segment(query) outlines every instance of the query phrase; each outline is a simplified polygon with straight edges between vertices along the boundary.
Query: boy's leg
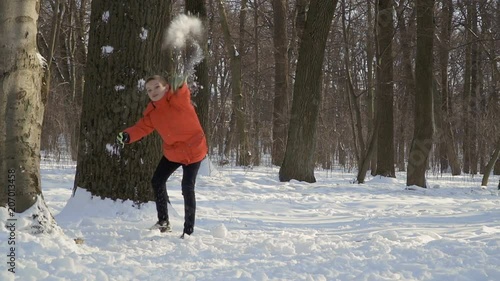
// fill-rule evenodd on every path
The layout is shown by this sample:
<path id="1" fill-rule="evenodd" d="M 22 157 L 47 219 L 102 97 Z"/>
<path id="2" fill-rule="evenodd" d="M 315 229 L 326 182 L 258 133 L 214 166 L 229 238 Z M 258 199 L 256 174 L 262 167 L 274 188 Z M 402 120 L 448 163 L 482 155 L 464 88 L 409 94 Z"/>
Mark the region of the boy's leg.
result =
<path id="1" fill-rule="evenodd" d="M 160 222 L 169 220 L 167 202 L 168 204 L 168 194 L 166 188 L 166 181 L 170 176 L 181 164 L 170 161 L 163 156 L 158 165 L 152 177 L 151 182 L 154 192 L 158 218 Z"/>
<path id="2" fill-rule="evenodd" d="M 195 192 L 195 184 L 198 171 L 200 167 L 201 162 L 202 161 L 188 165 L 183 165 L 182 191 L 184 199 L 185 214 L 184 233 L 188 234 L 188 235 L 192 234 L 195 222 L 196 205 Z"/>

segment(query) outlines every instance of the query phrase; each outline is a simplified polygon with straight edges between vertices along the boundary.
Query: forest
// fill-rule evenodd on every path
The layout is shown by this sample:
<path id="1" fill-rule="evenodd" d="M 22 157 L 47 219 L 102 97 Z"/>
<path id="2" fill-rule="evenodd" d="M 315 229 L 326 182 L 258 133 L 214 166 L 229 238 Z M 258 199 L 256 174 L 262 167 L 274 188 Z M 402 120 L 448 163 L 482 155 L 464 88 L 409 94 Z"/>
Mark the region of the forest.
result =
<path id="1" fill-rule="evenodd" d="M 293 0 L 175 1 L 38 0 L 20 1 L 0 0 L 0 119 L 1 182 L 5 182 L 13 167 L 21 167 L 29 173 L 16 172 L 20 212 L 34 204 L 34 194 L 41 194 L 39 174 L 40 151 L 77 161 L 75 188 L 84 188 L 101 197 L 146 202 L 152 197 L 147 179 L 161 155 L 159 137 L 152 135 L 133 147 L 120 150 L 113 145 L 116 134 L 136 121 L 148 103 L 147 96 L 137 82 L 153 74 L 174 75 L 172 51 L 162 48 L 163 33 L 175 16 L 183 13 L 195 15 L 202 20 L 207 35 L 203 44 L 204 58 L 189 81 L 195 106 L 209 143 L 209 158 L 218 165 L 254 166 L 269 165 L 280 166 L 280 181 L 296 180 L 314 182 L 314 169 L 342 169 L 358 171 L 357 182 L 362 183 L 366 173 L 394 178 L 397 171 L 408 171 L 407 185 L 425 186 L 425 172 L 480 175 L 500 174 L 500 96 L 500 1 L 409 0 Z M 7 193 L 1 193 L 0 205 L 7 205 Z M 9 20 L 14 15 L 27 20 Z"/>

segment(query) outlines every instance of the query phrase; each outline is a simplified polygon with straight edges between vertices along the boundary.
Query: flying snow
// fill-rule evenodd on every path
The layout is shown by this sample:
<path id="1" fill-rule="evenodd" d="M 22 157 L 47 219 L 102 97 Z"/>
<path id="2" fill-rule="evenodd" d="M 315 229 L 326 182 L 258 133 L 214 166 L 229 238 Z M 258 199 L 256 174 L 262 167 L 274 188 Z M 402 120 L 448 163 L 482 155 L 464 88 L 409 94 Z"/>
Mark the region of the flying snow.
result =
<path id="1" fill-rule="evenodd" d="M 187 15 L 181 14 L 174 19 L 167 30 L 166 35 L 164 39 L 164 46 L 166 47 L 181 48 L 185 47 L 187 41 L 191 39 L 197 40 L 201 39 L 203 33 L 203 29 L 202 24 L 200 19 L 194 16 Z"/>
<path id="2" fill-rule="evenodd" d="M 202 48 L 200 46 L 200 42 L 202 42 L 204 32 L 201 20 L 194 16 L 181 14 L 173 20 L 167 29 L 164 35 L 163 48 L 171 48 L 175 67 L 175 75 L 181 75 L 185 77 L 188 77 L 194 73 L 194 67 L 202 61 L 204 57 Z"/>

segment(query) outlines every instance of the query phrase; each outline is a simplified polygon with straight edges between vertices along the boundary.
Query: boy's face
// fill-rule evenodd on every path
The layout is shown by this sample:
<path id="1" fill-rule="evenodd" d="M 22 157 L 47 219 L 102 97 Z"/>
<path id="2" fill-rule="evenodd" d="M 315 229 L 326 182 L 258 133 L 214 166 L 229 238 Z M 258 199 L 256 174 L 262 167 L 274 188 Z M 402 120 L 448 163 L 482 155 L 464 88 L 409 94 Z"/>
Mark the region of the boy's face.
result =
<path id="1" fill-rule="evenodd" d="M 154 79 L 146 83 L 146 90 L 148 95 L 152 102 L 153 101 L 157 101 L 161 99 L 165 94 L 168 90 L 169 86 L 167 85 L 163 85 L 160 80 Z"/>

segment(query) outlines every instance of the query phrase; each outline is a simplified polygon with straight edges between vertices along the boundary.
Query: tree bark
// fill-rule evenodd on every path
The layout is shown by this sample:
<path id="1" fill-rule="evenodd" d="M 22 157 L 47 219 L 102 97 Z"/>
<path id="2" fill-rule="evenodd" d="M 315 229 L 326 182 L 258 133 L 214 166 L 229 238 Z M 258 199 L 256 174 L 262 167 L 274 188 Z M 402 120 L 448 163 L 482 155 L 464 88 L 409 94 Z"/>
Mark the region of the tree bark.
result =
<path id="1" fill-rule="evenodd" d="M 286 0 L 272 0 L 274 16 L 274 24 L 273 35 L 275 67 L 275 84 L 273 104 L 273 126 L 272 149 L 272 164 L 280 166 L 283 162 L 286 145 L 287 129 L 289 106 L 288 108 L 290 94 L 289 87 L 289 80 L 288 49 L 287 47 L 288 43 L 286 25 Z"/>
<path id="2" fill-rule="evenodd" d="M 376 105 L 377 119 L 379 123 L 379 129 L 376 142 L 377 146 L 377 170 L 376 175 L 388 177 L 395 177 L 394 158 L 394 145 L 393 104 L 394 100 L 393 91 L 393 66 L 392 43 L 394 31 L 392 11 L 393 11 L 392 0 L 378 0 L 377 28 L 377 76 L 378 80 Z"/>
<path id="3" fill-rule="evenodd" d="M 471 68 L 469 106 L 470 113 L 469 128 L 469 144 L 468 142 L 470 157 L 470 174 L 478 174 L 478 164 L 479 160 L 478 153 L 478 136 L 477 138 L 478 131 L 477 129 L 479 124 L 478 115 L 478 101 L 480 81 L 479 80 L 479 50 L 477 40 L 473 40 L 471 43 Z M 470 16 L 471 20 L 471 24 L 470 28 L 474 35 L 478 33 L 478 24 L 476 2 L 475 0 L 471 1 L 468 1 L 468 17 Z"/>
<path id="4" fill-rule="evenodd" d="M 140 203 L 149 201 L 153 198 L 149 180 L 162 154 L 159 137 L 151 135 L 141 141 L 123 148 L 115 144 L 116 134 L 137 122 L 149 101 L 142 84 L 147 77 L 154 74 L 164 74 L 166 57 L 161 51 L 162 34 L 165 29 L 167 13 L 170 1 L 155 0 L 141 1 L 117 1 L 94 0 L 91 7 L 91 26 L 89 36 L 89 50 L 85 76 L 86 80 L 80 129 L 79 150 L 74 189 L 81 188 L 88 190 L 92 195 L 114 199 L 131 200 Z"/>
<path id="5" fill-rule="evenodd" d="M 434 0 L 417 0 L 416 4 L 417 14 L 417 35 L 416 74 L 415 118 L 414 120 L 415 126 L 413 140 L 411 144 L 408 166 L 407 182 L 407 186 L 415 185 L 426 188 L 425 172 L 427 168 L 429 154 L 432 147 L 433 127 L 433 109 L 432 78 L 433 58 L 432 54 L 434 31 L 433 15 L 434 9 Z"/>
<path id="6" fill-rule="evenodd" d="M 47 97 L 42 95 L 42 79 L 46 63 L 38 52 L 36 41 L 39 12 L 39 2 L 34 0 L 10 0 L 8 1 L 0 1 L 0 37 L 2 41 L 0 48 L 0 120 L 0 174 L 0 180 L 2 188 L 0 195 L 0 207 L 7 207 L 10 214 L 17 213 L 23 213 L 37 203 L 39 208 L 28 218 L 33 220 L 31 230 L 37 233 L 51 230 L 55 224 L 52 216 L 48 210 L 40 210 L 40 208 L 48 209 L 42 195 L 40 172 L 40 139 L 45 103 Z M 48 212 L 49 217 L 45 216 Z"/>
<path id="7" fill-rule="evenodd" d="M 279 177 L 280 181 L 289 181 L 293 179 L 312 183 L 316 181 L 314 174 L 314 157 L 316 137 L 316 128 L 318 116 L 318 110 L 321 103 L 321 75 L 323 64 L 326 43 L 337 1 L 325 0 L 318 0 L 311 3 L 309 9 L 299 52 L 295 85 L 294 86 L 290 125 L 288 133 L 286 150 L 284 160 L 279 172 Z"/>
<path id="8" fill-rule="evenodd" d="M 500 138 L 497 142 L 495 149 L 487 165 L 486 165 L 482 181 L 481 185 L 483 186 L 487 186 L 490 174 L 495 164 L 499 158 L 500 154 Z"/>
<path id="9" fill-rule="evenodd" d="M 404 14 L 406 2 L 405 0 L 401 0 L 398 7 L 399 21 L 398 23 L 401 43 L 402 59 L 402 67 L 403 85 L 404 91 L 397 101 L 397 105 L 399 113 L 398 131 L 396 139 L 397 145 L 397 165 L 399 171 L 405 171 L 406 165 L 406 156 L 407 132 L 411 130 L 407 121 L 410 115 L 408 111 L 411 109 L 411 97 L 414 97 L 415 93 L 415 81 L 414 72 L 412 64 L 413 52 L 412 46 L 414 45 L 414 39 L 410 30 L 413 30 L 415 23 L 415 12 L 411 11 L 407 21 Z"/>
<path id="10" fill-rule="evenodd" d="M 372 7 L 372 0 L 367 0 L 367 13 L 368 27 L 366 31 L 367 33 L 367 42 L 366 46 L 367 62 L 367 92 L 366 101 L 367 105 L 368 125 L 367 124 L 368 132 L 368 136 L 374 135 L 376 140 L 376 135 L 373 134 L 374 129 L 375 125 L 375 97 L 374 93 L 373 72 L 373 60 L 375 55 L 374 38 L 373 34 L 375 29 L 375 25 L 373 20 Z M 374 174 L 376 170 L 376 153 L 371 153 L 370 159 L 369 170 L 370 168 Z M 374 143 L 374 149 L 377 147 Z M 369 143 L 371 141 L 366 141 Z"/>

